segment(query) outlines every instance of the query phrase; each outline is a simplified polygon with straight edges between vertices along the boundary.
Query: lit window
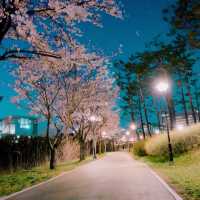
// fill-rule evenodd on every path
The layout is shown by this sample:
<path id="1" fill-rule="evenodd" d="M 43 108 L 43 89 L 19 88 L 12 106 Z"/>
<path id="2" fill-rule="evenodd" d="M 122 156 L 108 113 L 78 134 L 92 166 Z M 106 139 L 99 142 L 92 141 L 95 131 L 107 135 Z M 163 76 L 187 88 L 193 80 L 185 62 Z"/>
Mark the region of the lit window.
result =
<path id="1" fill-rule="evenodd" d="M 0 122 L 0 132 L 4 131 L 3 130 L 3 124 L 4 123 Z"/>
<path id="2" fill-rule="evenodd" d="M 30 129 L 31 124 L 31 120 L 22 118 L 20 120 L 20 128 L 29 129 Z"/>
<path id="3" fill-rule="evenodd" d="M 15 126 L 16 125 L 12 124 L 10 126 L 10 134 L 15 134 Z"/>
<path id="4" fill-rule="evenodd" d="M 1 123 L 0 126 L 0 132 L 3 134 L 15 134 L 15 126 L 16 125 L 12 124 Z"/>

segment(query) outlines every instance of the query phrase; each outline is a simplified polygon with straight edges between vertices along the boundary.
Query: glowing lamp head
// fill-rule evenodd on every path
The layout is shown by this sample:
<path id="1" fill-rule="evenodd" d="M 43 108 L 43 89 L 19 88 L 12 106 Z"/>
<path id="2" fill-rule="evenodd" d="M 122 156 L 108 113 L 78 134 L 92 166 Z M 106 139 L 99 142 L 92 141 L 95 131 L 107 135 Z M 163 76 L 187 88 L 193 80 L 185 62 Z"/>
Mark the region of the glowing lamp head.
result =
<path id="1" fill-rule="evenodd" d="M 136 130 L 137 127 L 136 126 L 133 122 L 130 126 L 131 131 L 132 130 Z"/>
<path id="2" fill-rule="evenodd" d="M 104 137 L 106 136 L 106 132 L 104 130 L 102 133 L 103 138 Z"/>
<path id="3" fill-rule="evenodd" d="M 128 131 L 126 131 L 126 135 L 129 136 L 130 134 L 130 132 Z"/>
<path id="4" fill-rule="evenodd" d="M 184 129 L 184 126 L 181 124 L 177 124 L 176 127 L 176 129 L 180 131 Z"/>
<path id="5" fill-rule="evenodd" d="M 90 119 L 90 121 L 94 122 L 95 120 L 96 122 L 96 117 L 95 116 L 91 116 Z"/>
<path id="6" fill-rule="evenodd" d="M 168 91 L 169 89 L 169 83 L 166 81 L 160 81 L 156 86 L 156 90 L 161 93 L 164 93 Z"/>

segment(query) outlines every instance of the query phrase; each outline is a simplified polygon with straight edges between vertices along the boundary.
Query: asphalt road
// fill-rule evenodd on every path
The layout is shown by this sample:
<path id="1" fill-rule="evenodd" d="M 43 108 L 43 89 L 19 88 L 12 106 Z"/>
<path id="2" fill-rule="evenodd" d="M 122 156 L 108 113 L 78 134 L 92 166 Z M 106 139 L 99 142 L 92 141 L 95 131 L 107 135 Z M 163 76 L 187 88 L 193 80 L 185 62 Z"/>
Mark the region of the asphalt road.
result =
<path id="1" fill-rule="evenodd" d="M 102 159 L 89 163 L 66 174 L 54 180 L 22 193 L 8 199 L 11 200 L 174 200 L 174 198 L 171 194 L 151 172 L 150 169 L 143 164 L 139 162 L 134 160 L 126 153 L 120 152 L 110 153 Z"/>

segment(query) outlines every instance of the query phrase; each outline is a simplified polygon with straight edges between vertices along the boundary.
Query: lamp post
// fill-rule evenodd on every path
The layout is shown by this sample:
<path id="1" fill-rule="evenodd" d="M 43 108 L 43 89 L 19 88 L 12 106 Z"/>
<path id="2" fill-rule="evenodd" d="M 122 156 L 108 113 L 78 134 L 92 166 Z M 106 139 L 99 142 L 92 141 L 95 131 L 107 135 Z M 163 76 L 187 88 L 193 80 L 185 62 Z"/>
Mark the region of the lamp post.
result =
<path id="1" fill-rule="evenodd" d="M 96 150 L 97 146 L 96 144 L 98 142 L 96 141 L 97 139 L 95 133 L 95 125 L 96 123 L 101 121 L 101 119 L 100 118 L 93 115 L 91 117 L 90 115 L 90 120 L 92 124 L 92 136 L 93 150 L 93 159 L 96 159 L 97 157 L 96 155 L 97 149 Z"/>
<path id="2" fill-rule="evenodd" d="M 169 159 L 170 162 L 173 162 L 173 151 L 171 143 L 170 133 L 169 129 L 169 125 L 167 113 L 168 112 L 164 111 L 164 115 L 163 115 L 165 119 L 165 122 L 167 131 L 168 143 Z M 158 82 L 156 86 L 157 87 L 155 87 L 158 92 L 163 94 L 166 102 L 167 100 L 166 96 L 169 90 L 169 84 L 167 80 L 163 80 L 163 81 Z"/>
<path id="3" fill-rule="evenodd" d="M 106 138 L 107 133 L 104 131 L 103 130 L 102 135 L 104 143 L 104 151 L 106 154 L 107 151 Z"/>
<path id="4" fill-rule="evenodd" d="M 135 123 L 131 123 L 130 128 L 130 130 L 135 131 L 136 131 L 137 127 Z M 139 140 L 139 135 L 135 134 L 137 135 L 137 139 Z"/>
<path id="5" fill-rule="evenodd" d="M 135 123 L 131 123 L 130 126 L 130 130 L 134 132 L 135 130 L 136 132 L 137 127 Z M 139 140 L 139 136 L 140 135 L 136 134 L 137 136 L 137 140 Z M 133 141 L 131 141 L 129 142 L 133 143 Z M 133 135 L 134 138 L 134 133 L 132 133 Z M 129 150 L 130 152 L 130 147 Z M 132 144 L 132 145 L 133 145 L 134 144 Z"/>
<path id="6" fill-rule="evenodd" d="M 97 158 L 96 153 L 96 139 L 94 131 L 95 132 L 94 128 L 95 130 L 94 125 L 95 121 L 96 123 L 96 116 L 92 115 L 90 118 L 90 120 L 92 124 L 91 127 L 92 125 L 92 145 L 93 149 L 92 147 L 93 151 L 93 159 L 96 159 Z"/>
<path id="7" fill-rule="evenodd" d="M 126 134 L 128 138 L 127 142 L 128 140 L 128 151 L 130 151 L 129 139 L 130 133 L 129 131 L 126 131 Z"/>

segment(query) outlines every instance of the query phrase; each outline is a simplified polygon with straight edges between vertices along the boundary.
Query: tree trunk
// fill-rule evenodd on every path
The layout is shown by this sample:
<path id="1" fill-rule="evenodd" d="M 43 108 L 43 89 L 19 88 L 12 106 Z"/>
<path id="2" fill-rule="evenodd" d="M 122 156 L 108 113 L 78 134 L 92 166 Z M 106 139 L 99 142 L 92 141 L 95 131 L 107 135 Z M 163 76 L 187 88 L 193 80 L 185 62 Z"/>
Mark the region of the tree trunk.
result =
<path id="1" fill-rule="evenodd" d="M 1 21 L 0 25 L 1 29 L 0 30 L 0 45 L 5 36 L 11 26 L 11 15 L 9 14 Z"/>
<path id="2" fill-rule="evenodd" d="M 198 116 L 198 120 L 200 123 L 200 107 L 199 96 L 197 91 L 198 91 L 196 83 L 195 84 L 195 97 L 197 108 L 198 114 L 197 112 Z"/>
<path id="3" fill-rule="evenodd" d="M 13 170 L 13 156 L 11 151 L 9 151 L 8 154 L 8 163 L 9 161 L 8 166 L 9 170 L 12 174 Z"/>
<path id="4" fill-rule="evenodd" d="M 144 125 L 142 113 L 142 109 L 140 97 L 139 98 L 139 109 L 140 121 L 142 130 L 143 138 L 144 140 L 146 137 L 144 127 Z"/>
<path id="5" fill-rule="evenodd" d="M 80 161 L 86 160 L 85 159 L 85 142 L 84 141 L 80 141 Z"/>
<path id="6" fill-rule="evenodd" d="M 48 117 L 47 120 L 46 134 L 46 137 L 49 138 L 49 134 L 50 124 L 50 117 Z"/>
<path id="7" fill-rule="evenodd" d="M 188 77 L 186 77 L 186 82 L 187 92 L 189 99 L 190 104 L 192 112 L 192 115 L 194 123 L 197 123 L 197 120 L 195 110 L 193 103 L 193 98 L 191 93 L 190 88 Z"/>
<path id="8" fill-rule="evenodd" d="M 104 141 L 104 153 L 108 152 L 107 151 L 107 145 L 105 139 Z"/>
<path id="9" fill-rule="evenodd" d="M 96 159 L 97 158 L 96 153 L 96 140 L 97 139 L 93 138 L 93 159 Z"/>
<path id="10" fill-rule="evenodd" d="M 171 96 L 167 95 L 166 97 L 169 114 L 170 122 L 170 129 L 173 130 L 175 126 L 176 122 L 176 117 L 174 105 L 173 98 L 172 100 Z"/>
<path id="11" fill-rule="evenodd" d="M 149 125 L 149 121 L 147 111 L 146 105 L 143 94 L 141 87 L 140 89 L 140 95 L 141 103 L 143 103 L 144 108 L 144 112 L 147 126 L 148 135 L 151 137 L 151 133 Z"/>
<path id="12" fill-rule="evenodd" d="M 134 124 L 135 120 L 134 112 L 129 113 L 131 114 L 131 119 Z M 140 134 L 136 131 L 137 140 L 140 140 L 139 135 Z"/>
<path id="13" fill-rule="evenodd" d="M 114 140 L 112 141 L 113 147 L 113 152 L 115 152 L 115 144 Z"/>
<path id="14" fill-rule="evenodd" d="M 158 124 L 159 131 L 161 131 L 161 127 L 160 114 L 158 106 L 157 106 L 155 98 L 153 96 L 153 103 L 155 110 Z"/>
<path id="15" fill-rule="evenodd" d="M 99 154 L 103 153 L 102 152 L 102 150 L 101 145 L 102 147 L 101 138 L 99 141 Z"/>
<path id="16" fill-rule="evenodd" d="M 185 97 L 183 85 L 181 80 L 180 84 L 181 89 L 181 93 L 182 101 L 184 111 L 185 119 L 187 125 L 189 125 L 189 121 L 187 107 Z"/>
<path id="17" fill-rule="evenodd" d="M 50 169 L 55 169 L 56 163 L 56 149 L 55 148 L 51 148 L 50 151 Z"/>
<path id="18" fill-rule="evenodd" d="M 148 125 L 150 125 L 149 121 L 146 107 L 145 102 L 144 103 L 144 110 L 146 122 L 147 124 L 147 128 L 148 134 L 151 138 L 152 135 L 151 134 L 150 126 Z"/>

